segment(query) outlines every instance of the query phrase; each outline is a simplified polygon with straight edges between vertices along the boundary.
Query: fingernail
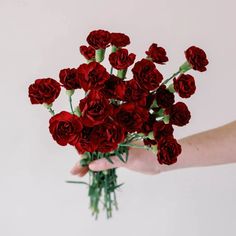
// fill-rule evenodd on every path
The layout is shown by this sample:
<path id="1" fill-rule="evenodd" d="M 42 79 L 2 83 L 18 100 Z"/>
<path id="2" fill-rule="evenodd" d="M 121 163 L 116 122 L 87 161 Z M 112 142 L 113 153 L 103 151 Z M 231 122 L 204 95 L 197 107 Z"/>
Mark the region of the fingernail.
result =
<path id="1" fill-rule="evenodd" d="M 75 166 L 71 169 L 70 173 L 73 175 L 76 175 L 78 172 L 77 166 Z"/>

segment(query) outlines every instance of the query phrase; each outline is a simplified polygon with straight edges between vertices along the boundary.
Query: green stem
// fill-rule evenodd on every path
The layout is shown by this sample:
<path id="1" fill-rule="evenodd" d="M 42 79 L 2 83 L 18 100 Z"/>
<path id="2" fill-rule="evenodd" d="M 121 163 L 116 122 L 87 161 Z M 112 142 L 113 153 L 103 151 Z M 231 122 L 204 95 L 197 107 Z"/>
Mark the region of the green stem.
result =
<path id="1" fill-rule="evenodd" d="M 72 105 L 72 96 L 69 96 L 70 109 L 71 109 L 72 114 L 74 114 L 73 106 Z"/>
<path id="2" fill-rule="evenodd" d="M 110 72 L 111 76 L 113 73 L 113 67 L 111 67 Z"/>
<path id="3" fill-rule="evenodd" d="M 127 73 L 127 69 L 120 69 L 122 70 L 118 70 L 117 73 L 117 77 L 119 77 L 121 79 L 125 79 L 126 73 Z"/>
<path id="4" fill-rule="evenodd" d="M 95 52 L 95 58 L 96 62 L 97 62 L 101 63 L 104 59 L 105 51 L 105 49 L 99 48 L 101 49 L 97 49 Z"/>
<path id="5" fill-rule="evenodd" d="M 72 183 L 77 184 L 81 184 L 90 185 L 88 183 L 81 181 L 73 181 L 67 180 L 66 183 Z"/>
<path id="6" fill-rule="evenodd" d="M 97 220 L 100 210 L 100 204 L 102 204 L 104 209 L 106 213 L 107 218 L 111 218 L 113 209 L 118 209 L 115 191 L 118 188 L 123 184 L 117 184 L 117 181 L 116 168 L 104 171 L 93 171 L 89 170 L 89 190 L 88 194 L 90 199 L 90 208 L 92 212 L 92 214 Z M 104 157 L 105 155 L 105 154 L 98 152 L 94 152 L 92 153 L 87 153 L 88 157 L 91 161 L 99 159 Z M 106 156 L 108 154 L 112 155 L 111 153 L 106 153 Z M 75 181 L 68 181 L 71 182 L 77 182 Z M 102 198 L 103 196 L 103 200 L 102 202 Z"/>
<path id="7" fill-rule="evenodd" d="M 118 205 L 116 197 L 116 192 L 114 190 L 113 194 L 114 198 L 114 205 L 116 209 L 117 211 L 118 209 Z"/>
<path id="8" fill-rule="evenodd" d="M 132 144 L 119 144 L 119 146 L 130 147 L 139 148 L 143 149 L 147 149 L 148 151 L 149 148 L 145 146 L 136 145 Z"/>
<path id="9" fill-rule="evenodd" d="M 175 73 L 169 78 L 162 82 L 162 84 L 166 85 L 167 83 L 181 72 L 180 68 L 176 73 Z"/>

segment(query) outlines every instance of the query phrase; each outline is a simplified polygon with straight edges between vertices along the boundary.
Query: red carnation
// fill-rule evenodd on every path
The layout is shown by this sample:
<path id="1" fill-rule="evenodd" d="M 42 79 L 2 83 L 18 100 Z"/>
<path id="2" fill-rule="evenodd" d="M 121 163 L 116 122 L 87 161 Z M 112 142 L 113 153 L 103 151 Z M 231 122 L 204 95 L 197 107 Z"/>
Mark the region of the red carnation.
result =
<path id="1" fill-rule="evenodd" d="M 113 151 L 113 150 L 117 149 L 119 143 L 120 143 L 124 140 L 125 136 L 125 132 L 124 128 L 114 121 L 110 119 L 108 119 L 102 124 L 94 127 L 93 133 L 93 137 L 98 140 L 98 144 L 97 151 L 104 153 Z"/>
<path id="2" fill-rule="evenodd" d="M 136 105 L 133 103 L 127 103 L 120 105 L 120 106 L 115 112 L 115 118 L 117 122 L 121 125 L 129 132 L 131 132 L 140 131 L 144 122 L 148 120 L 148 112 L 146 109 Z"/>
<path id="3" fill-rule="evenodd" d="M 107 118 L 111 111 L 111 105 L 109 104 L 109 100 L 105 98 L 105 96 L 100 92 L 96 90 L 91 90 L 88 95 L 84 98 L 80 100 L 80 102 L 79 107 L 82 114 L 82 120 L 84 125 L 90 127 L 103 123 L 106 118 Z"/>
<path id="4" fill-rule="evenodd" d="M 156 100 L 159 107 L 163 108 L 167 108 L 171 106 L 171 104 L 172 106 L 175 100 L 173 92 L 172 94 L 169 90 L 167 90 L 165 85 L 162 85 L 157 89 L 156 94 Z"/>
<path id="5" fill-rule="evenodd" d="M 149 48 L 148 52 L 147 50 L 146 52 L 147 56 L 151 58 L 153 62 L 160 64 L 163 64 L 168 61 L 168 57 L 166 56 L 166 52 L 164 48 L 162 47 L 157 47 L 159 46 L 155 43 L 153 43 Z"/>
<path id="6" fill-rule="evenodd" d="M 166 112 L 170 117 L 170 124 L 176 125 L 179 126 L 183 126 L 189 123 L 190 117 L 191 119 L 191 114 L 187 107 L 185 103 L 181 102 L 177 102 L 177 103 L 173 105 L 173 106 L 166 110 Z"/>
<path id="7" fill-rule="evenodd" d="M 87 60 L 91 60 L 91 59 L 95 58 L 95 49 L 93 47 L 89 46 L 82 45 L 81 47 L 80 45 L 80 52 Z"/>
<path id="8" fill-rule="evenodd" d="M 105 97 L 109 99 L 113 98 L 114 99 L 119 99 L 119 95 L 117 94 L 123 94 L 125 89 L 124 81 L 122 80 L 118 77 L 114 75 L 110 75 L 110 77 L 104 84 L 103 88 L 101 90 Z"/>
<path id="9" fill-rule="evenodd" d="M 91 62 L 88 64 L 83 64 L 79 66 L 77 70 L 78 76 L 80 83 L 81 87 L 86 91 L 90 90 L 91 89 L 98 89 L 102 88 L 104 84 L 109 77 L 109 73 L 106 70 L 100 63 L 96 62 Z"/>
<path id="10" fill-rule="evenodd" d="M 82 124 L 80 118 L 77 116 L 65 111 L 63 111 L 58 114 L 55 115 L 50 119 L 49 124 L 49 130 L 52 135 L 53 139 L 60 145 L 64 146 L 68 144 L 75 145 L 80 137 L 80 133 L 82 129 Z"/>
<path id="11" fill-rule="evenodd" d="M 184 98 L 188 98 L 195 93 L 196 89 L 196 87 L 194 77 L 188 74 L 182 74 L 177 78 L 178 79 L 174 78 L 174 88 L 176 92 L 180 95 L 180 97 Z"/>
<path id="12" fill-rule="evenodd" d="M 60 81 L 67 90 L 71 90 L 79 88 L 81 88 L 77 74 L 77 69 L 73 68 L 72 69 L 68 68 L 60 71 L 59 75 Z"/>
<path id="13" fill-rule="evenodd" d="M 173 125 L 167 124 L 166 124 L 162 121 L 156 121 L 153 125 L 153 134 L 156 141 L 157 141 L 164 137 L 171 136 L 173 135 L 174 130 L 172 126 Z"/>
<path id="14" fill-rule="evenodd" d="M 109 59 L 110 63 L 115 69 L 119 70 L 123 69 L 127 69 L 130 65 L 132 65 L 135 59 L 136 55 L 132 53 L 128 54 L 128 50 L 126 49 L 121 49 L 114 52 L 109 55 Z"/>
<path id="15" fill-rule="evenodd" d="M 122 33 L 111 33 L 111 45 L 113 45 L 118 48 L 120 47 L 124 47 L 130 44 L 130 40 L 128 36 Z"/>
<path id="16" fill-rule="evenodd" d="M 59 95 L 61 90 L 61 86 L 60 85 L 56 80 L 49 78 L 42 78 L 44 79 L 39 79 L 35 80 L 34 84 L 31 84 L 28 89 L 28 95 L 32 104 L 44 104 L 42 103 L 50 104 L 54 102 L 55 100 Z"/>
<path id="17" fill-rule="evenodd" d="M 156 145 L 158 143 L 156 141 L 148 138 L 144 139 L 143 140 L 144 145 L 149 146 L 149 147 L 153 145 Z"/>
<path id="18" fill-rule="evenodd" d="M 84 126 L 81 132 L 80 138 L 75 147 L 76 147 L 77 151 L 81 154 L 83 154 L 85 152 L 94 152 L 97 148 L 98 144 L 98 140 L 96 137 L 95 139 L 93 133 L 93 129 L 92 127 L 88 127 Z"/>
<path id="19" fill-rule="evenodd" d="M 146 103 L 145 107 L 148 109 L 150 109 L 150 108 L 153 103 L 155 99 L 155 94 L 149 93 L 147 97 L 146 98 Z"/>
<path id="20" fill-rule="evenodd" d="M 116 92 L 119 98 L 120 99 L 127 102 L 132 102 L 140 105 L 141 106 L 145 106 L 146 104 L 146 98 L 148 94 L 146 91 L 139 87 L 138 83 L 133 79 L 132 79 L 128 81 L 122 81 L 117 87 L 117 92 Z"/>
<path id="21" fill-rule="evenodd" d="M 95 30 L 91 32 L 90 33 L 87 38 L 87 41 L 89 45 L 95 49 L 104 49 L 110 44 L 111 40 L 111 35 L 108 31 L 104 30 Z"/>
<path id="22" fill-rule="evenodd" d="M 143 60 L 136 62 L 132 70 L 133 74 L 134 74 L 134 78 L 138 83 L 140 87 L 147 91 L 151 91 L 156 89 L 159 85 L 163 78 L 162 74 L 157 70 L 154 63 L 149 60 L 145 59 L 141 59 Z"/>
<path id="23" fill-rule="evenodd" d="M 181 145 L 177 143 L 176 139 L 173 138 L 173 136 L 170 136 L 162 138 L 158 141 L 158 149 L 157 158 L 159 163 L 162 164 L 170 165 L 176 163 L 177 161 L 177 156 L 180 155 L 181 151 L 182 151 L 181 146 Z"/>
<path id="24" fill-rule="evenodd" d="M 146 135 L 148 135 L 152 130 L 153 132 L 153 126 L 156 121 L 156 115 L 154 114 L 150 114 L 149 112 L 149 116 L 148 120 L 143 123 L 141 132 L 145 134 Z"/>
<path id="25" fill-rule="evenodd" d="M 185 51 L 185 55 L 187 60 L 194 70 L 197 70 L 201 72 L 206 71 L 206 67 L 208 64 L 208 60 L 205 52 L 201 49 L 195 46 L 191 46 Z"/>

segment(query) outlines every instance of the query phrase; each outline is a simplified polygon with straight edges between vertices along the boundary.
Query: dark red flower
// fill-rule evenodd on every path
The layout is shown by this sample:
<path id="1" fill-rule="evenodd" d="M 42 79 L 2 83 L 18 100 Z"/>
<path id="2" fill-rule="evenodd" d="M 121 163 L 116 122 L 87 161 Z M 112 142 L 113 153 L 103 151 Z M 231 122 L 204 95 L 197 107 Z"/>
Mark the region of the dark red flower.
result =
<path id="1" fill-rule="evenodd" d="M 91 59 L 95 58 L 95 49 L 93 47 L 89 46 L 82 45 L 81 47 L 80 45 L 80 52 L 87 60 L 91 60 Z"/>
<path id="2" fill-rule="evenodd" d="M 124 140 L 125 136 L 125 132 L 124 128 L 119 125 L 118 123 L 113 120 L 109 119 L 108 118 L 105 122 L 100 125 L 94 127 L 93 134 L 93 138 L 98 140 L 98 145 L 96 150 L 103 153 L 110 152 L 116 149 L 117 149 L 119 143 L 120 143 Z"/>
<path id="3" fill-rule="evenodd" d="M 80 137 L 82 126 L 81 119 L 77 116 L 65 111 L 63 111 L 58 114 L 54 115 L 49 121 L 49 130 L 52 135 L 53 139 L 60 145 L 64 146 L 68 144 L 75 145 L 78 141 Z"/>
<path id="4" fill-rule="evenodd" d="M 182 151 L 181 146 L 181 145 L 177 143 L 176 139 L 173 138 L 173 136 L 166 136 L 168 137 L 161 138 L 158 142 L 158 149 L 157 158 L 159 163 L 162 164 L 170 165 L 176 163 L 178 155 L 180 155 L 181 151 Z"/>
<path id="5" fill-rule="evenodd" d="M 93 131 L 94 128 L 90 127 L 88 127 L 84 126 L 81 132 L 80 138 L 75 147 L 76 147 L 77 151 L 81 154 L 83 154 L 85 152 L 93 152 L 97 149 L 98 143 L 98 139 L 94 138 Z"/>
<path id="6" fill-rule="evenodd" d="M 91 32 L 90 33 L 87 38 L 87 43 L 95 49 L 105 49 L 110 44 L 111 40 L 111 35 L 108 31 L 99 29 L 101 30 L 95 30 Z"/>
<path id="7" fill-rule="evenodd" d="M 156 100 L 159 107 L 163 108 L 167 108 L 172 105 L 173 105 L 173 104 L 175 100 L 174 94 L 172 93 L 168 90 L 167 90 L 165 85 L 162 85 L 157 89 L 156 94 Z"/>
<path id="8" fill-rule="evenodd" d="M 132 53 L 128 54 L 128 50 L 126 49 L 120 49 L 110 54 L 109 57 L 110 64 L 116 69 L 119 70 L 123 69 L 127 69 L 130 65 L 132 65 L 135 59 L 136 55 Z"/>
<path id="9" fill-rule="evenodd" d="M 77 69 L 73 68 L 72 69 L 68 68 L 60 71 L 59 75 L 60 81 L 64 87 L 68 90 L 71 90 L 81 88 L 77 74 Z"/>
<path id="10" fill-rule="evenodd" d="M 153 134 L 156 141 L 157 141 L 164 137 L 170 136 L 174 135 L 173 134 L 174 129 L 173 129 L 172 125 L 168 124 L 166 124 L 162 121 L 156 121 L 153 125 Z"/>
<path id="11" fill-rule="evenodd" d="M 125 88 L 124 81 L 122 80 L 118 77 L 114 75 L 110 75 L 110 77 L 104 84 L 103 89 L 102 87 L 101 91 L 105 96 L 106 98 L 111 99 L 111 98 L 115 99 L 119 99 L 119 95 L 118 94 L 124 93 Z"/>
<path id="12" fill-rule="evenodd" d="M 168 57 L 166 56 L 166 52 L 164 48 L 162 47 L 157 47 L 159 46 L 155 43 L 153 43 L 149 48 L 148 52 L 147 50 L 146 52 L 147 56 L 151 58 L 153 62 L 160 64 L 163 64 L 168 61 Z"/>
<path id="13" fill-rule="evenodd" d="M 177 78 L 178 79 L 174 78 L 174 87 L 175 91 L 179 94 L 180 97 L 184 98 L 188 98 L 195 93 L 196 89 L 196 87 L 194 77 L 188 74 L 182 74 Z"/>
<path id="14" fill-rule="evenodd" d="M 153 145 L 156 145 L 158 143 L 156 141 L 148 138 L 147 139 L 143 139 L 143 141 L 144 145 L 149 146 L 149 147 Z"/>
<path id="15" fill-rule="evenodd" d="M 130 44 L 130 40 L 128 36 L 122 33 L 111 33 L 111 45 L 113 45 L 118 48 L 120 47 L 124 47 Z"/>
<path id="16" fill-rule="evenodd" d="M 44 104 L 42 103 L 50 104 L 54 102 L 55 100 L 59 95 L 61 90 L 61 86 L 56 80 L 49 78 L 42 78 L 44 79 L 39 79 L 35 80 L 34 84 L 31 84 L 28 89 L 28 95 L 32 104 Z"/>
<path id="17" fill-rule="evenodd" d="M 99 124 L 103 123 L 106 118 L 107 118 L 111 111 L 111 105 L 109 104 L 109 100 L 105 98 L 105 96 L 100 92 L 96 90 L 91 90 L 88 95 L 84 98 L 80 100 L 80 102 L 79 107 L 82 114 L 82 121 L 85 126 L 92 127 Z"/>
<path id="18" fill-rule="evenodd" d="M 145 107 L 148 109 L 150 109 L 150 108 L 153 103 L 155 99 L 155 94 L 149 93 L 147 97 L 146 98 L 146 103 Z"/>
<path id="19" fill-rule="evenodd" d="M 140 131 L 144 122 L 147 121 L 148 117 L 148 110 L 139 106 L 138 106 L 133 103 L 125 103 L 121 105 L 120 105 L 118 109 L 116 110 L 115 111 L 115 118 L 118 123 L 122 126 L 129 132 L 131 132 Z"/>
<path id="20" fill-rule="evenodd" d="M 141 132 L 145 134 L 146 135 L 148 135 L 152 130 L 153 132 L 153 126 L 156 121 L 156 115 L 154 114 L 150 114 L 149 112 L 149 116 L 148 120 L 143 123 Z"/>
<path id="21" fill-rule="evenodd" d="M 141 59 L 143 60 L 136 62 L 132 70 L 133 74 L 134 74 L 134 78 L 138 83 L 141 88 L 147 91 L 151 91 L 156 89 L 159 85 L 163 78 L 162 74 L 157 70 L 154 63 L 149 60 L 145 59 Z"/>
<path id="22" fill-rule="evenodd" d="M 86 91 L 90 90 L 91 89 L 98 89 L 102 88 L 104 84 L 109 77 L 109 73 L 106 70 L 100 63 L 96 62 L 91 62 L 88 64 L 83 64 L 79 66 L 77 70 L 78 76 L 80 83 L 81 87 Z"/>
<path id="23" fill-rule="evenodd" d="M 201 49 L 195 46 L 191 46 L 185 51 L 185 55 L 187 60 L 194 70 L 197 70 L 201 72 L 206 71 L 206 67 L 208 64 L 209 63 L 205 52 Z"/>
<path id="24" fill-rule="evenodd" d="M 148 94 L 146 91 L 139 87 L 138 83 L 133 79 L 132 79 L 128 81 L 123 81 L 117 86 L 117 90 L 116 92 L 119 99 L 124 101 L 131 102 L 138 104 L 141 106 L 145 106 L 146 104 L 146 98 Z"/>
<path id="25" fill-rule="evenodd" d="M 187 107 L 185 103 L 181 102 L 178 102 L 172 106 L 165 111 L 170 117 L 170 124 L 176 125 L 179 126 L 183 126 L 189 123 L 190 117 L 191 119 L 191 114 Z"/>

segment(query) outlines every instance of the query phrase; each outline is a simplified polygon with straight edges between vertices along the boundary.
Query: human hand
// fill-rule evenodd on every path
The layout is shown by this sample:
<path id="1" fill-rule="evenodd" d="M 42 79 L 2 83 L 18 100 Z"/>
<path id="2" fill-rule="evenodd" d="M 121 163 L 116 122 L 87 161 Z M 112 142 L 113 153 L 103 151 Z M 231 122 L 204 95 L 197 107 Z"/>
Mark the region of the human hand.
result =
<path id="1" fill-rule="evenodd" d="M 129 153 L 129 157 L 127 163 L 122 163 L 117 156 L 112 156 L 111 159 L 113 163 L 113 164 L 109 162 L 104 158 L 99 159 L 94 161 L 89 164 L 89 167 L 82 167 L 78 161 L 71 171 L 71 174 L 81 176 L 79 177 L 85 176 L 89 169 L 93 171 L 99 171 L 106 170 L 114 168 L 123 167 L 133 171 L 140 172 L 140 173 L 152 175 L 157 174 L 161 172 L 161 165 L 158 163 L 156 155 L 151 151 L 146 150 L 144 149 L 140 149 L 132 147 L 130 147 Z M 138 145 L 143 145 L 143 143 L 138 142 L 140 143 L 134 143 Z"/>

